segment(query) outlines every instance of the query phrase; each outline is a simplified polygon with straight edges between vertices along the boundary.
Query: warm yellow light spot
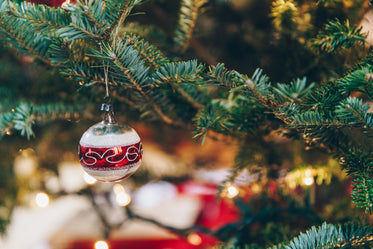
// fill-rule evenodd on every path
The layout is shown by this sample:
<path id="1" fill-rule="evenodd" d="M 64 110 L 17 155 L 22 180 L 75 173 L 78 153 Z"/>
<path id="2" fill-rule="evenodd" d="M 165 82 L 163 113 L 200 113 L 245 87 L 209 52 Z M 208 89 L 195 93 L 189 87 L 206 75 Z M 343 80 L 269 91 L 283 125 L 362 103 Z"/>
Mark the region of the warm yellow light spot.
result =
<path id="1" fill-rule="evenodd" d="M 303 179 L 303 183 L 308 186 L 312 185 L 314 182 L 314 181 L 313 177 L 306 177 Z"/>
<path id="2" fill-rule="evenodd" d="M 255 184 L 255 182 L 251 187 L 251 191 L 255 194 L 260 193 L 262 190 L 261 186 L 259 184 Z"/>
<path id="3" fill-rule="evenodd" d="M 312 175 L 312 171 L 311 169 L 307 169 L 305 172 L 305 178 L 303 179 L 303 183 L 308 186 L 312 185 L 314 182 L 313 176 Z"/>
<path id="4" fill-rule="evenodd" d="M 113 188 L 114 193 L 117 194 L 126 192 L 124 188 L 121 184 L 118 183 L 114 185 Z"/>
<path id="5" fill-rule="evenodd" d="M 85 172 L 84 173 L 83 177 L 85 182 L 90 185 L 91 185 L 97 182 L 97 180 Z"/>
<path id="6" fill-rule="evenodd" d="M 125 192 L 121 192 L 121 193 L 116 194 L 116 201 L 119 206 L 126 206 L 131 202 L 131 198 L 129 194 Z"/>
<path id="7" fill-rule="evenodd" d="M 69 3 L 70 5 L 70 0 L 66 0 L 68 1 L 63 2 L 61 6 L 62 8 L 66 8 L 68 5 Z"/>
<path id="8" fill-rule="evenodd" d="M 95 241 L 94 248 L 95 249 L 109 249 L 108 243 L 105 241 L 97 241 L 96 243 Z"/>
<path id="9" fill-rule="evenodd" d="M 188 242 L 193 245 L 197 246 L 201 244 L 202 243 L 202 239 L 201 238 L 198 234 L 194 233 L 190 233 L 187 238 Z"/>
<path id="10" fill-rule="evenodd" d="M 43 208 L 48 206 L 49 202 L 49 196 L 45 193 L 41 192 L 37 194 L 35 198 L 35 202 L 38 207 L 42 207 Z"/>
<path id="11" fill-rule="evenodd" d="M 289 185 L 290 190 L 291 189 L 295 189 L 297 185 L 295 182 L 290 182 L 288 183 Z"/>
<path id="12" fill-rule="evenodd" d="M 227 196 L 228 198 L 232 198 L 236 197 L 239 193 L 239 190 L 234 186 L 229 186 L 227 189 Z"/>

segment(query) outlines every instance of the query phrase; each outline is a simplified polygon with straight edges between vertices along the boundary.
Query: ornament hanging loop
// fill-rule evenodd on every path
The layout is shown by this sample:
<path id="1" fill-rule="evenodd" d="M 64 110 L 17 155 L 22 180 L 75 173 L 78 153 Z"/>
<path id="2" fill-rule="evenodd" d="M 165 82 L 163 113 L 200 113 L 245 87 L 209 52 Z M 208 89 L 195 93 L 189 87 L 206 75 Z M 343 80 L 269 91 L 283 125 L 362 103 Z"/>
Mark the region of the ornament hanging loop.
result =
<path id="1" fill-rule="evenodd" d="M 116 122 L 114 115 L 113 108 L 109 100 L 108 103 L 103 103 L 101 106 L 101 111 L 105 112 L 104 113 L 103 123 L 106 124 L 115 124 Z"/>

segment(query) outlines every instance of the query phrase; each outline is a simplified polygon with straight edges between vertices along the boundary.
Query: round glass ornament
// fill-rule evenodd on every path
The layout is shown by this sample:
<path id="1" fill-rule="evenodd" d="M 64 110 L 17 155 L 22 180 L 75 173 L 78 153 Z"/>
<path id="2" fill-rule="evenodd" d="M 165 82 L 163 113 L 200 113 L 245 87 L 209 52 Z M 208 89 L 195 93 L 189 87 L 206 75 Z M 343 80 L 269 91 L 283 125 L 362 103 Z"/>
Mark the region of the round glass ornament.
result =
<path id="1" fill-rule="evenodd" d="M 126 178 L 134 174 L 141 164 L 143 152 L 141 140 L 139 136 L 135 130 L 126 124 L 120 124 L 115 121 L 111 105 L 107 104 L 103 104 L 101 109 L 105 112 L 103 121 L 100 122 L 90 127 L 82 136 L 80 140 L 78 152 L 80 162 L 84 170 L 90 175 L 99 181 L 110 182 L 118 181 Z"/>

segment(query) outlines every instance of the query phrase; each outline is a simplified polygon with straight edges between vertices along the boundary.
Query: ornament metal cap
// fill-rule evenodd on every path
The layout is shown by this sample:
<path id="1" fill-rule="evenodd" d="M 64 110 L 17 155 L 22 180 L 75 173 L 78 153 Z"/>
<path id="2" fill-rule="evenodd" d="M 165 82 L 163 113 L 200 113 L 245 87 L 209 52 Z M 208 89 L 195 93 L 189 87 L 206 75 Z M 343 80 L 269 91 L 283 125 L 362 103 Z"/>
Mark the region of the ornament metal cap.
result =
<path id="1" fill-rule="evenodd" d="M 104 115 L 103 122 L 106 124 L 112 124 L 116 123 L 116 121 L 115 119 L 112 105 L 107 103 L 103 103 L 101 106 L 101 111 L 104 111 Z"/>

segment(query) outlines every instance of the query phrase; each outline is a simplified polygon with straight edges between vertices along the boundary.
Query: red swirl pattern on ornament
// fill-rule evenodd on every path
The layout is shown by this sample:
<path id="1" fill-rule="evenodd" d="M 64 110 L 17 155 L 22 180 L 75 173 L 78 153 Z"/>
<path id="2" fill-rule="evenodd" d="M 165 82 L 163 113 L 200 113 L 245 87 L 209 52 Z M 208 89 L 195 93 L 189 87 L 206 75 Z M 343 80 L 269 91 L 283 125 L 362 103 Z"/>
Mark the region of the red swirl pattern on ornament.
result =
<path id="1" fill-rule="evenodd" d="M 102 147 L 98 148 L 94 147 L 83 146 L 79 144 L 79 154 L 80 162 L 83 167 L 91 168 L 97 170 L 107 170 L 120 168 L 124 167 L 128 167 L 141 161 L 143 152 L 142 147 L 142 143 L 140 142 L 135 144 L 126 146 Z"/>

